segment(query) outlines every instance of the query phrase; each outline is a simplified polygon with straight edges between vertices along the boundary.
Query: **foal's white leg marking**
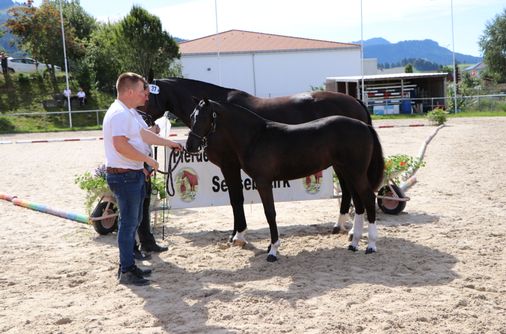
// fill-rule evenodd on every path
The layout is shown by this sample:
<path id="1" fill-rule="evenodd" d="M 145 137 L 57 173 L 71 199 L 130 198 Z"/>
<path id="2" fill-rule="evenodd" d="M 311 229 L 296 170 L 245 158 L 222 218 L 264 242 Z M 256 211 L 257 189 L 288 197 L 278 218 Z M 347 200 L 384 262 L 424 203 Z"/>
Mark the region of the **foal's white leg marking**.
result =
<path id="1" fill-rule="evenodd" d="M 334 228 L 339 228 L 339 232 L 342 233 L 346 233 L 346 232 L 348 229 L 346 225 L 346 224 L 350 219 L 350 217 L 348 213 L 344 214 L 340 214 L 338 220 L 338 221 L 334 226 Z"/>
<path id="2" fill-rule="evenodd" d="M 364 220 L 364 215 L 362 214 L 356 214 L 355 216 L 353 230 L 353 237 L 351 245 L 356 248 L 358 248 L 358 245 L 361 238 L 362 237 Z"/>
<path id="3" fill-rule="evenodd" d="M 377 233 L 377 228 L 376 224 L 373 224 L 369 223 L 368 226 L 368 249 L 372 249 L 375 253 L 376 249 Z"/>
<path id="4" fill-rule="evenodd" d="M 268 254 L 269 255 L 271 255 L 277 258 L 277 250 L 280 246 L 281 243 L 279 239 L 275 243 L 270 245 L 270 250 Z"/>
<path id="5" fill-rule="evenodd" d="M 245 237 L 246 229 L 242 232 L 236 232 L 236 233 L 233 238 L 233 244 L 236 246 L 241 246 L 241 247 L 248 243 Z"/>

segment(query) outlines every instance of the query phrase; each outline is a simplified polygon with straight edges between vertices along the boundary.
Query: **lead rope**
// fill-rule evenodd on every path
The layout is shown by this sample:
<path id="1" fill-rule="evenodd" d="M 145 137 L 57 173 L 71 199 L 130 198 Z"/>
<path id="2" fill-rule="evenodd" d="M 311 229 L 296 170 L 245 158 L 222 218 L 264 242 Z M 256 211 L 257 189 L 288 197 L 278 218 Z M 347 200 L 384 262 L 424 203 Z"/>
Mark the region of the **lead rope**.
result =
<path id="1" fill-rule="evenodd" d="M 155 171 L 165 176 L 165 182 L 166 196 L 164 199 L 162 214 L 162 240 L 165 240 L 165 211 L 168 207 L 169 196 L 175 196 L 175 191 L 173 177 L 173 173 L 179 163 L 182 159 L 183 155 L 181 154 L 180 158 L 177 159 L 174 166 L 172 166 L 172 161 L 175 150 L 171 150 L 171 151 L 167 165 L 167 171 L 163 171 L 159 169 Z M 157 147 L 155 147 L 155 160 L 157 160 Z M 166 147 L 164 147 L 165 155 L 165 161 L 167 161 Z"/>
<path id="2" fill-rule="evenodd" d="M 165 187 L 167 195 L 166 198 L 166 204 L 168 204 L 168 200 L 169 196 L 173 197 L 175 194 L 174 180 L 173 173 L 176 168 L 183 158 L 183 152 L 185 151 L 180 152 L 180 155 L 175 162 L 173 167 L 172 163 L 175 152 L 173 149 L 170 153 L 168 161 L 167 163 L 167 155 L 166 151 L 167 149 L 165 146 L 165 156 L 167 171 L 165 172 L 159 170 L 160 173 L 165 174 Z M 166 239 L 165 238 L 165 223 L 162 227 L 162 240 Z M 165 215 L 165 209 L 164 212 Z"/>
<path id="3" fill-rule="evenodd" d="M 162 227 L 162 240 L 164 240 L 164 236 L 165 216 L 165 209 L 167 206 L 167 197 L 165 196 L 162 203 L 162 223 L 161 221 Z M 157 160 L 158 152 L 158 148 L 156 145 L 154 148 L 154 159 Z M 155 210 L 155 222 L 154 227 L 156 227 L 157 226 L 158 210 Z M 156 179 L 157 173 L 156 174 L 157 171 L 156 170 L 153 176 L 153 181 Z"/>
<path id="4" fill-rule="evenodd" d="M 184 151 L 181 152 L 179 157 L 175 160 L 174 165 L 173 164 L 173 159 L 176 152 L 177 151 L 171 150 L 168 161 L 167 166 L 167 175 L 168 175 L 166 179 L 166 189 L 168 196 L 174 196 L 175 194 L 174 180 L 173 173 L 176 168 L 183 158 L 183 153 Z"/>

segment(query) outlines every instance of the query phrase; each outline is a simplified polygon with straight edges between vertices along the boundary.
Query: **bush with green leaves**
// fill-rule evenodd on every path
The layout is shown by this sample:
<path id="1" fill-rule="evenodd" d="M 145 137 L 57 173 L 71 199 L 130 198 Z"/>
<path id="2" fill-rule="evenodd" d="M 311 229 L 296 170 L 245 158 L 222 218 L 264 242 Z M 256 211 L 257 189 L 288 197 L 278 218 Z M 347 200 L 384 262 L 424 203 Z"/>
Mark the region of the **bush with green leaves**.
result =
<path id="1" fill-rule="evenodd" d="M 427 117 L 431 123 L 435 124 L 436 125 L 440 125 L 444 124 L 447 120 L 447 115 L 448 113 L 444 110 L 440 108 L 437 108 L 433 110 L 429 112 L 428 111 Z"/>
<path id="2" fill-rule="evenodd" d="M 30 83 L 30 76 L 23 73 L 19 73 L 17 78 L 20 85 L 29 85 Z"/>
<path id="3" fill-rule="evenodd" d="M 165 184 L 166 186 L 165 181 L 163 177 L 155 177 L 157 178 L 151 177 L 152 194 L 157 196 L 159 199 L 163 199 L 167 197 L 167 194 Z"/>

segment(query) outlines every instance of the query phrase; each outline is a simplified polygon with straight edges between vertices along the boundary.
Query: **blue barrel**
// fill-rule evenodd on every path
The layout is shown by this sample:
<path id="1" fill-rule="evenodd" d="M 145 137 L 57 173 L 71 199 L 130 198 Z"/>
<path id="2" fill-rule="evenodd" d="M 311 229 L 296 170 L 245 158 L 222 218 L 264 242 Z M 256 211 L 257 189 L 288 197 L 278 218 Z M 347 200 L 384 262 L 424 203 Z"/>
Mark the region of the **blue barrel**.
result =
<path id="1" fill-rule="evenodd" d="M 411 114 L 411 100 L 404 100 L 401 102 L 400 109 L 400 113 L 405 114 Z"/>

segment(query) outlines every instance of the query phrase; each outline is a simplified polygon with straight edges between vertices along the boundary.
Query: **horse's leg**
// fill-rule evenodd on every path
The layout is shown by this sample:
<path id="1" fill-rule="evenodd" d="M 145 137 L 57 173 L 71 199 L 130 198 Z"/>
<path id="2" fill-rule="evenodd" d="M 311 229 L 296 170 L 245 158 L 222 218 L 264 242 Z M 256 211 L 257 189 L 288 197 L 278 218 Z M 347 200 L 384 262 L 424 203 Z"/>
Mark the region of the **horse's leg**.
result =
<path id="1" fill-rule="evenodd" d="M 376 246 L 377 236 L 378 238 L 377 230 L 377 226 L 375 223 L 376 216 L 375 197 L 374 193 L 370 187 L 368 186 L 364 192 L 361 197 L 366 209 L 368 221 L 368 246 L 365 252 L 366 254 L 375 253 L 377 250 Z"/>
<path id="2" fill-rule="evenodd" d="M 352 241 L 348 248 L 349 250 L 356 251 L 358 250 L 358 244 L 362 236 L 364 219 L 363 218 L 363 214 L 366 208 L 368 220 L 368 246 L 365 253 L 368 254 L 376 252 L 377 230 L 375 219 L 376 214 L 375 209 L 375 198 L 374 193 L 370 187 L 364 174 L 364 176 L 360 178 L 355 183 L 354 189 L 356 189 L 353 198 L 356 208 L 356 212 L 354 224 Z"/>
<path id="3" fill-rule="evenodd" d="M 340 213 L 338 221 L 334 226 L 332 232 L 333 234 L 346 233 L 347 229 L 344 224 L 350 220 L 349 212 L 351 204 L 351 194 L 345 181 L 343 177 L 341 176 L 339 171 L 334 166 L 334 169 L 339 180 L 342 196 L 341 198 Z"/>
<path id="4" fill-rule="evenodd" d="M 243 207 L 244 199 L 242 187 L 240 167 L 235 164 L 221 165 L 221 171 L 227 184 L 229 197 L 233 212 L 234 220 L 234 228 L 232 233 L 229 238 L 229 241 L 241 246 L 247 243 L 247 242 L 244 236 L 247 228 L 247 225 Z"/>
<path id="5" fill-rule="evenodd" d="M 261 182 L 260 184 L 257 180 L 257 188 L 263 204 L 264 210 L 265 215 L 268 222 L 270 231 L 271 239 L 271 243 L 268 249 L 268 253 L 267 262 L 275 262 L 277 259 L 277 249 L 279 248 L 280 244 L 279 236 L 277 227 L 276 218 L 276 214 L 273 195 L 271 182 Z"/>
<path id="6" fill-rule="evenodd" d="M 351 244 L 348 246 L 348 250 L 354 251 L 358 251 L 358 245 L 363 233 L 364 209 L 364 207 L 357 193 L 353 193 L 353 199 L 355 207 L 355 215 L 353 224 Z"/>
<path id="7" fill-rule="evenodd" d="M 363 233 L 363 215 L 365 210 L 360 197 L 356 189 L 360 189 L 360 184 L 364 182 L 361 179 L 361 173 L 357 173 L 356 171 L 350 171 L 348 170 L 341 174 L 341 178 L 346 186 L 348 193 L 353 199 L 355 207 L 355 213 L 353 225 L 353 228 L 349 231 L 351 243 L 348 247 L 348 250 L 353 251 L 358 251 L 358 245 Z M 364 180 L 367 180 L 365 175 L 363 176 Z"/>

